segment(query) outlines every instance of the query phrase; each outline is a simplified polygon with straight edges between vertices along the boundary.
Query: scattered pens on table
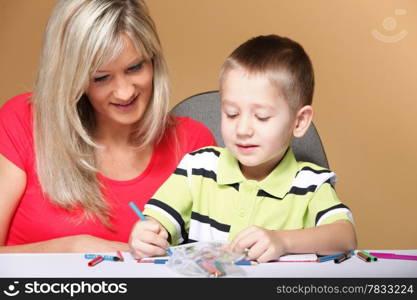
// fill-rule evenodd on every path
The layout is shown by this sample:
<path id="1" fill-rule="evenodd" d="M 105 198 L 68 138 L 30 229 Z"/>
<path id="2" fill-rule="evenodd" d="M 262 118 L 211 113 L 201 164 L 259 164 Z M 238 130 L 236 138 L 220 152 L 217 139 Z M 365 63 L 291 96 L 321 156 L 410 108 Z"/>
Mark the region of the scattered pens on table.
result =
<path id="1" fill-rule="evenodd" d="M 143 263 L 160 264 L 165 264 L 170 260 L 168 259 L 139 259 L 138 258 L 137 263 Z M 234 262 L 235 265 L 239 265 L 248 266 L 260 264 L 256 261 L 246 260 L 242 260 Z M 217 268 L 220 269 L 219 265 L 216 265 Z M 216 263 L 215 261 L 214 263 Z"/>
<path id="2" fill-rule="evenodd" d="M 129 202 L 129 205 L 137 215 L 142 221 L 146 221 L 147 220 L 145 216 L 143 214 L 135 204 L 134 202 Z M 170 256 L 172 256 L 172 251 L 169 247 L 166 251 L 166 253 Z"/>
<path id="3" fill-rule="evenodd" d="M 104 257 L 102 256 L 99 256 L 95 257 L 95 258 L 88 262 L 88 266 L 91 267 L 95 266 L 96 265 L 104 260 Z"/>

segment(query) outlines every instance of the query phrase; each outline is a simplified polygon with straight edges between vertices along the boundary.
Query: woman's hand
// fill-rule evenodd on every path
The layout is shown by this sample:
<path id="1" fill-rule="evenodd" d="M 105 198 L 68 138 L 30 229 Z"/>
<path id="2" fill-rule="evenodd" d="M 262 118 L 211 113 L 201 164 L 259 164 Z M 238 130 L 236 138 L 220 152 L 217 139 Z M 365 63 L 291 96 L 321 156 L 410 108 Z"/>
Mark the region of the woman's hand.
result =
<path id="1" fill-rule="evenodd" d="M 117 241 L 113 241 L 104 239 L 89 235 L 74 235 L 76 236 L 71 236 L 60 238 L 61 239 L 60 243 L 68 243 L 69 247 L 68 251 L 64 252 L 74 252 L 83 253 L 94 252 L 98 253 L 111 252 L 116 252 L 117 250 L 124 251 L 129 251 L 129 245 L 126 243 Z"/>
<path id="2" fill-rule="evenodd" d="M 138 221 L 134 226 L 130 236 L 129 243 L 130 249 L 133 256 L 137 259 L 145 257 L 160 256 L 165 255 L 166 251 L 169 247 L 168 238 L 168 234 L 164 227 L 158 222 L 151 218 L 147 218 L 149 219 L 145 221 Z"/>
<path id="3" fill-rule="evenodd" d="M 259 262 L 266 262 L 270 260 L 278 258 L 286 253 L 285 241 L 283 235 L 281 235 L 281 231 L 268 230 L 257 226 L 250 226 L 238 234 L 234 239 L 229 246 L 229 249 L 234 252 L 241 253 L 245 252 L 248 248 L 248 258 L 255 259 Z"/>

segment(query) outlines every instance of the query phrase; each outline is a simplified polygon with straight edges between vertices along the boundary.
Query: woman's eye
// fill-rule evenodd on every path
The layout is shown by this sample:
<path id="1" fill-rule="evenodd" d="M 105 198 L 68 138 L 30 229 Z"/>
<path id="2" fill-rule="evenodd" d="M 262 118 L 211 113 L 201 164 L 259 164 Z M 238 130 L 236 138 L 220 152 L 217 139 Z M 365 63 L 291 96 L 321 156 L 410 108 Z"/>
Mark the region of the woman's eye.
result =
<path id="1" fill-rule="evenodd" d="M 105 81 L 109 76 L 107 75 L 103 75 L 105 76 L 94 77 L 93 80 L 95 82 L 100 82 Z"/>
<path id="2" fill-rule="evenodd" d="M 128 68 L 128 71 L 136 71 L 142 69 L 143 65 L 143 62 L 142 62 L 140 63 L 139 63 L 135 65 Z"/>

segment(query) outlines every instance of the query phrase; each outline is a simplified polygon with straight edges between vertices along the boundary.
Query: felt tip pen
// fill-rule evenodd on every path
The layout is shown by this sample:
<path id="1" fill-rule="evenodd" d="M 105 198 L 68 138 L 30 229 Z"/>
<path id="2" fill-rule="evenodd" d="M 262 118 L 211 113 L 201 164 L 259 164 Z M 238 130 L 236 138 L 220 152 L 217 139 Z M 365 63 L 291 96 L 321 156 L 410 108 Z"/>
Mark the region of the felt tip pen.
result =
<path id="1" fill-rule="evenodd" d="M 97 257 L 88 262 L 88 266 L 91 267 L 95 266 L 96 265 L 104 260 L 104 257 L 102 256 L 97 256 Z"/>
<path id="2" fill-rule="evenodd" d="M 357 257 L 366 262 L 371 262 L 371 258 L 368 256 L 367 256 L 361 252 L 357 251 L 359 252 L 356 253 Z"/>
<path id="3" fill-rule="evenodd" d="M 393 259 L 412 260 L 417 260 L 417 256 L 415 255 L 403 255 L 392 253 L 387 253 L 371 252 L 370 254 L 376 257 L 386 259 Z"/>
<path id="4" fill-rule="evenodd" d="M 240 260 L 242 261 L 237 261 L 233 264 L 238 265 L 257 265 L 258 263 L 257 261 L 245 260 Z"/>
<path id="5" fill-rule="evenodd" d="M 147 219 L 135 204 L 134 202 L 129 202 L 129 205 L 137 215 L 142 221 L 146 221 Z M 170 256 L 172 256 L 172 251 L 169 247 L 166 251 L 166 253 Z"/>
<path id="6" fill-rule="evenodd" d="M 168 259 L 141 259 L 136 261 L 139 263 L 145 263 L 162 264 L 166 264 L 168 261 Z"/>
<path id="7" fill-rule="evenodd" d="M 363 250 L 359 250 L 359 252 L 370 258 L 372 261 L 377 261 L 378 259 L 378 258 Z"/>
<path id="8" fill-rule="evenodd" d="M 124 261 L 124 258 L 120 250 L 116 250 L 118 251 L 116 252 L 118 257 L 120 258 L 120 261 Z"/>
<path id="9" fill-rule="evenodd" d="M 316 260 L 319 262 L 324 262 L 328 261 L 333 260 L 345 254 L 343 253 L 339 253 L 337 254 L 329 255 L 320 257 Z"/>
<path id="10" fill-rule="evenodd" d="M 92 254 L 86 254 L 83 256 L 87 259 L 93 259 L 99 257 L 103 257 L 103 260 L 114 261 L 118 261 L 122 260 L 120 258 L 116 256 L 106 255 L 102 256 L 104 255 Z"/>
<path id="11" fill-rule="evenodd" d="M 347 253 L 346 253 L 342 255 L 341 256 L 334 259 L 334 263 L 338 264 L 341 263 L 346 260 L 350 258 L 351 256 L 351 252 Z"/>

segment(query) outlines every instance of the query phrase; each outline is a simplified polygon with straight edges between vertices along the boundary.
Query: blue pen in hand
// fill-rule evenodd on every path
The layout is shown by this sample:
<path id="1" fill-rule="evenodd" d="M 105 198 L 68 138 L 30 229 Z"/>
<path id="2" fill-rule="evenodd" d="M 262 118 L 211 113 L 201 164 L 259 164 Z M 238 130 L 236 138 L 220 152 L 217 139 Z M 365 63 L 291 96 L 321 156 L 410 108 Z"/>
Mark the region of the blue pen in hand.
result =
<path id="1" fill-rule="evenodd" d="M 137 215 L 142 221 L 146 221 L 147 220 L 146 218 L 143 214 L 138 208 L 135 204 L 134 202 L 129 202 L 129 205 Z M 172 250 L 169 248 L 166 250 L 167 254 L 171 256 L 172 254 Z"/>

